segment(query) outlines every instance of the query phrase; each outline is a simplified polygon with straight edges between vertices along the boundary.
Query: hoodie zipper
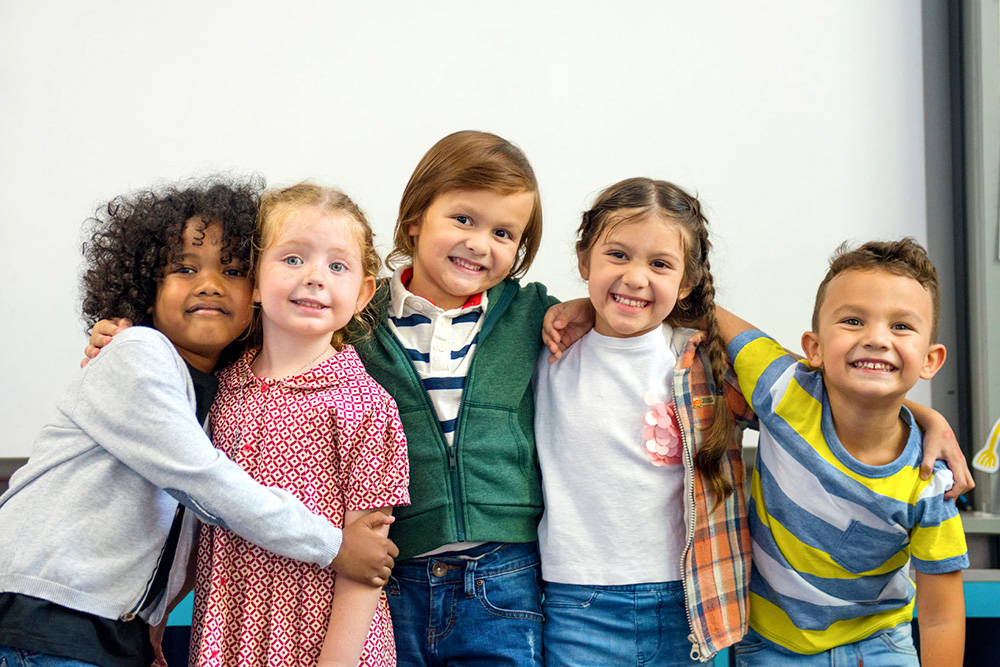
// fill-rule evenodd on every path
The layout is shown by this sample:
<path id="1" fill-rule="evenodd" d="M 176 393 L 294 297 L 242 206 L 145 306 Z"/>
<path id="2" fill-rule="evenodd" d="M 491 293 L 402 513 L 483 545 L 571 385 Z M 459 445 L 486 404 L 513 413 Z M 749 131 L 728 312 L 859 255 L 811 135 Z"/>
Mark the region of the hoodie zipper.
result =
<path id="1" fill-rule="evenodd" d="M 406 360 L 412 377 L 416 379 L 426 403 L 431 409 L 441 440 L 445 445 L 456 525 L 457 541 L 466 541 L 465 520 L 457 458 L 457 445 L 459 441 L 466 401 L 467 384 L 463 388 L 456 420 L 456 425 L 451 445 L 447 440 L 441 427 L 440 417 L 416 368 L 398 339 L 387 327 L 384 331 L 395 346 L 400 356 Z M 484 321 L 478 335 L 477 351 L 480 344 L 487 336 L 494 326 L 500 315 L 504 312 L 519 288 L 517 282 L 512 281 L 507 284 L 494 305 L 487 304 L 487 311 L 483 315 Z M 478 358 L 474 354 L 466 376 L 466 382 L 472 375 Z"/>

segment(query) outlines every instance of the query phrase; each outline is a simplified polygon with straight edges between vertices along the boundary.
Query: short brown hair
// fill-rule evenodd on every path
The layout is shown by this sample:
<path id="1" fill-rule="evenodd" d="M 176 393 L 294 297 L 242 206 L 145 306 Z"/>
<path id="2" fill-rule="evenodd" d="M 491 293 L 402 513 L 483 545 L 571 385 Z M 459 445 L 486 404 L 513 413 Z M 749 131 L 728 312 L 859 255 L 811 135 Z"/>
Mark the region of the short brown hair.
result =
<path id="1" fill-rule="evenodd" d="M 286 188 L 268 191 L 261 196 L 257 227 L 253 240 L 251 267 L 251 277 L 256 285 L 259 258 L 262 253 L 274 243 L 294 214 L 304 209 L 315 208 L 330 214 L 341 213 L 352 219 L 355 224 L 354 234 L 361 252 L 363 275 L 378 278 L 382 264 L 374 244 L 374 233 L 362 209 L 345 193 L 335 188 L 317 185 L 309 182 L 303 182 Z M 353 330 L 360 325 L 362 329 L 370 329 L 371 324 L 358 320 L 366 315 L 366 310 L 355 315 L 345 328 L 333 333 L 331 344 L 339 350 L 344 342 L 344 330 L 349 327 Z M 260 344 L 261 328 L 260 324 L 261 314 L 259 308 L 254 308 L 251 331 L 254 344 Z"/>
<path id="2" fill-rule="evenodd" d="M 828 285 L 835 276 L 848 270 L 859 270 L 863 271 L 882 270 L 897 275 L 912 278 L 931 294 L 932 302 L 932 325 L 931 343 L 936 343 L 938 334 L 940 309 L 940 290 L 938 274 L 925 249 L 911 237 L 906 237 L 896 241 L 871 241 L 851 250 L 847 242 L 840 245 L 830 260 L 830 268 L 818 288 L 812 318 L 812 328 L 814 332 L 819 330 L 819 312 L 825 298 L 825 293 Z"/>
<path id="3" fill-rule="evenodd" d="M 386 262 L 391 269 L 413 257 L 415 243 L 408 231 L 409 225 L 419 222 L 435 197 L 447 192 L 459 190 L 486 190 L 504 195 L 525 191 L 535 193 L 531 216 L 520 240 L 516 258 L 510 272 L 509 277 L 520 277 L 527 271 L 537 252 L 540 243 L 542 227 L 542 216 L 537 180 L 528 159 L 520 148 L 499 136 L 485 132 L 467 130 L 453 133 L 439 140 L 420 160 L 404 190 L 394 233 L 394 248 L 388 255 Z"/>

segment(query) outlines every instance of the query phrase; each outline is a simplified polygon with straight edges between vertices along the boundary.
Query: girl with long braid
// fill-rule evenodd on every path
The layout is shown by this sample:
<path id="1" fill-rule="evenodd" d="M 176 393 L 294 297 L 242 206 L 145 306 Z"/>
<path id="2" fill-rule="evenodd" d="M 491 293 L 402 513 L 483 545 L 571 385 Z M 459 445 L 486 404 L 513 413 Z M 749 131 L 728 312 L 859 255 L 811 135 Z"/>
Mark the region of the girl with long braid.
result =
<path id="1" fill-rule="evenodd" d="M 555 353 L 561 361 L 547 364 L 548 350 L 540 356 L 535 375 L 535 439 L 543 478 L 544 512 L 538 530 L 545 590 L 543 642 L 546 665 L 681 665 L 710 660 L 717 651 L 740 640 L 746 630 L 749 547 L 740 442 L 742 429 L 753 416 L 731 379 L 716 321 L 707 225 L 697 199 L 672 183 L 634 177 L 608 187 L 583 216 L 576 245 L 580 274 L 588 282 L 589 300 L 595 312 L 595 327 L 569 348 Z"/>

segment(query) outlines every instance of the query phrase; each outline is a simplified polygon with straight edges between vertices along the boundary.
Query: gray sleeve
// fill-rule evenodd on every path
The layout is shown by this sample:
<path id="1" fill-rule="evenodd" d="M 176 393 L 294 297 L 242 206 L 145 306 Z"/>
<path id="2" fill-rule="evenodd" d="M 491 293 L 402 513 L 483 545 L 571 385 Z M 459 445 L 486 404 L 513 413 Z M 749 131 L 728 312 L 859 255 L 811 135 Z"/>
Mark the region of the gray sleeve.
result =
<path id="1" fill-rule="evenodd" d="M 147 330 L 146 334 L 122 332 L 87 369 L 72 416 L 77 425 L 112 456 L 195 512 L 203 521 L 226 528 L 276 554 L 326 567 L 338 553 L 343 533 L 326 520 L 311 513 L 297 498 L 283 490 L 259 485 L 246 472 L 212 445 L 196 418 L 187 395 L 186 371 L 160 334 Z"/>

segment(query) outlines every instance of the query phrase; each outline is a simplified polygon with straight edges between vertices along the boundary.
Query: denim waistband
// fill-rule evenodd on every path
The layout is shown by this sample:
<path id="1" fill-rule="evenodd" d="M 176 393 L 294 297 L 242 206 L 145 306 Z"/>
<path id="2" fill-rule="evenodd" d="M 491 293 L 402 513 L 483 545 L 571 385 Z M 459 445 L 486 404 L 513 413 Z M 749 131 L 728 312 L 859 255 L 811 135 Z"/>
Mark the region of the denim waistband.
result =
<path id="1" fill-rule="evenodd" d="M 644 583 L 621 585 L 600 585 L 578 584 L 569 584 L 554 582 L 545 582 L 545 586 L 563 586 L 579 588 L 590 590 L 623 593 L 660 592 L 681 590 L 684 583 L 680 580 L 672 580 L 674 581 Z"/>
<path id="2" fill-rule="evenodd" d="M 540 564 L 537 543 L 501 543 L 494 542 L 482 544 L 467 551 L 413 558 L 397 563 L 393 569 L 393 577 L 410 580 L 428 580 L 432 583 L 454 583 L 473 575 L 481 578 L 500 575 L 529 567 L 538 568 Z"/>

